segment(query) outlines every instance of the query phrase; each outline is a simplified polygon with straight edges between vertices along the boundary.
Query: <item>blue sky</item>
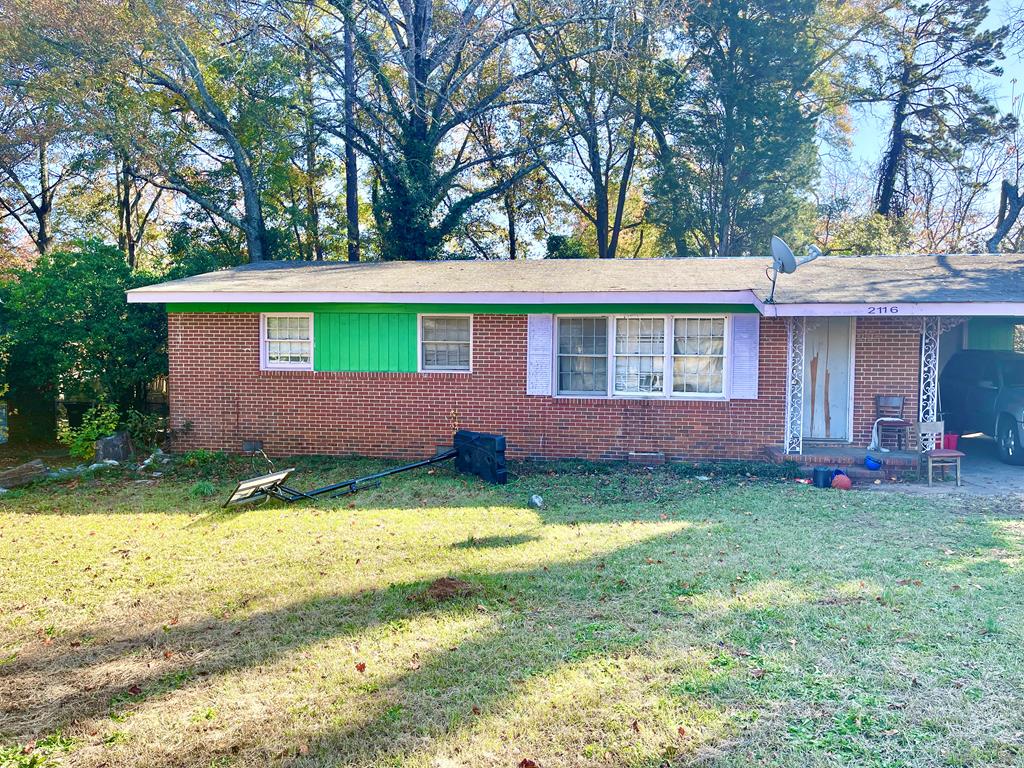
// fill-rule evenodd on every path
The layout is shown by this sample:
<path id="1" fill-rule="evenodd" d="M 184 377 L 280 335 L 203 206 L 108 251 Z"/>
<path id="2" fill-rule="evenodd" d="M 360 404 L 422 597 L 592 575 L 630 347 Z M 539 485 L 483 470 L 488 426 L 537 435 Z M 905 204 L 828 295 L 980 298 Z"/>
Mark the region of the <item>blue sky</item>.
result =
<path id="1" fill-rule="evenodd" d="M 855 132 L 853 142 L 853 160 L 873 165 L 879 163 L 888 131 L 888 108 L 876 108 L 869 113 L 862 111 L 854 116 Z M 1015 92 L 1019 94 L 1024 86 L 1024 65 L 1018 51 L 1010 51 L 1001 65 L 1004 71 L 1003 77 L 991 78 L 990 84 L 997 99 L 997 103 L 1003 111 L 1010 111 L 1011 96 L 1014 92 L 1014 80 L 1018 81 Z M 1021 0 L 993 0 L 990 4 L 990 19 L 993 27 L 1006 22 L 1010 7 L 1020 4 Z"/>

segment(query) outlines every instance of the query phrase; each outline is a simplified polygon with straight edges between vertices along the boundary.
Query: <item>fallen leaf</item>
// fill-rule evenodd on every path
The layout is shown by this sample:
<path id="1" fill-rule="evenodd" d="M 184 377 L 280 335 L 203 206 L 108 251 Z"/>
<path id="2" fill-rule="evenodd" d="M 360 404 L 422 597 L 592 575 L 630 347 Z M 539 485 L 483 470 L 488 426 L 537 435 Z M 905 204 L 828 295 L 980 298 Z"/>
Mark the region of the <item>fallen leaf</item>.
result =
<path id="1" fill-rule="evenodd" d="M 142 692 L 141 687 L 137 684 L 135 684 L 128 688 L 128 693 L 134 696 L 139 696 Z"/>
<path id="2" fill-rule="evenodd" d="M 528 758 L 523 758 L 518 764 L 517 768 L 539 768 L 538 764 L 534 761 Z"/>
<path id="3" fill-rule="evenodd" d="M 366 664 L 363 662 L 357 662 L 355 666 L 358 672 L 363 673 L 365 673 L 366 668 Z"/>
<path id="4" fill-rule="evenodd" d="M 631 728 L 635 733 L 639 733 L 640 732 L 640 728 L 637 720 L 635 719 L 634 719 L 631 724 Z"/>
<path id="5" fill-rule="evenodd" d="M 681 737 L 685 738 L 687 734 L 685 727 L 681 726 L 679 726 L 677 730 L 678 735 Z"/>
<path id="6" fill-rule="evenodd" d="M 766 671 L 761 668 L 752 668 L 750 672 L 751 677 L 755 679 L 762 679 L 766 676 Z"/>
<path id="7" fill-rule="evenodd" d="M 479 715 L 481 714 L 481 710 L 478 706 L 474 705 L 471 710 L 474 715 Z"/>
<path id="8" fill-rule="evenodd" d="M 166 649 L 163 653 L 163 657 L 166 659 L 171 659 L 173 655 L 173 651 L 167 650 Z"/>

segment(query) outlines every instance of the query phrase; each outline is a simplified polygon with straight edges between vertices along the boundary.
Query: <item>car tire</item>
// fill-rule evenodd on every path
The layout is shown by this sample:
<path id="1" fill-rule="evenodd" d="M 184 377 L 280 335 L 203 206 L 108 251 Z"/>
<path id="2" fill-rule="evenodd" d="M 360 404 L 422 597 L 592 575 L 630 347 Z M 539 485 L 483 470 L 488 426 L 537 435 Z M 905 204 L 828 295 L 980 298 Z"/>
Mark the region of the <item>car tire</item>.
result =
<path id="1" fill-rule="evenodd" d="M 1014 419 L 1004 416 L 999 420 L 996 437 L 998 445 L 1000 460 L 1007 464 L 1016 465 L 1024 465 L 1024 444 L 1022 444 L 1019 427 Z"/>

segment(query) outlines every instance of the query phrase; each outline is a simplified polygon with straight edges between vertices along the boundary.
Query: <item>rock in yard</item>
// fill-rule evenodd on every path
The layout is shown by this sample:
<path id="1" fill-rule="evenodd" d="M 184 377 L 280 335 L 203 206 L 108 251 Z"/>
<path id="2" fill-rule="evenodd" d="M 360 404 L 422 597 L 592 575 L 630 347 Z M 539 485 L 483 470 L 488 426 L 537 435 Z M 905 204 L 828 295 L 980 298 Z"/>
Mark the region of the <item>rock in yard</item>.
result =
<path id="1" fill-rule="evenodd" d="M 537 494 L 533 494 L 530 498 L 528 502 L 528 507 L 535 509 L 540 509 L 544 507 L 544 502 L 543 497 Z"/>
<path id="2" fill-rule="evenodd" d="M 128 432 L 119 432 L 109 437 L 101 438 L 95 442 L 95 461 L 100 462 L 111 460 L 121 462 L 128 461 L 134 453 L 134 447 Z"/>
<path id="3" fill-rule="evenodd" d="M 40 458 L 8 469 L 0 470 L 0 487 L 11 488 L 27 484 L 46 476 L 50 469 Z"/>

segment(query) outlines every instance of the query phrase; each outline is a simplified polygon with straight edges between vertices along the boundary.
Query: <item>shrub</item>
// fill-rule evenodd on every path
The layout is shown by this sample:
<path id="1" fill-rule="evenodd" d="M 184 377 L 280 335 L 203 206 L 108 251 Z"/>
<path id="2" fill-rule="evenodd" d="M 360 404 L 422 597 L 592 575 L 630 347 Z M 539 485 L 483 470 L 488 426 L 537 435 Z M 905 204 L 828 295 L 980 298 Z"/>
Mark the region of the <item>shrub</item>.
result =
<path id="1" fill-rule="evenodd" d="M 89 459 L 95 454 L 95 443 L 98 439 L 112 435 L 117 429 L 120 422 L 120 417 L 116 407 L 101 400 L 86 411 L 83 415 L 81 426 L 77 429 L 65 424 L 58 429 L 58 440 L 68 448 L 71 456 L 82 459 Z"/>
<path id="2" fill-rule="evenodd" d="M 125 426 L 136 446 L 148 450 L 156 448 L 166 425 L 166 417 L 153 413 L 145 413 L 135 410 L 129 410 L 125 417 Z"/>

